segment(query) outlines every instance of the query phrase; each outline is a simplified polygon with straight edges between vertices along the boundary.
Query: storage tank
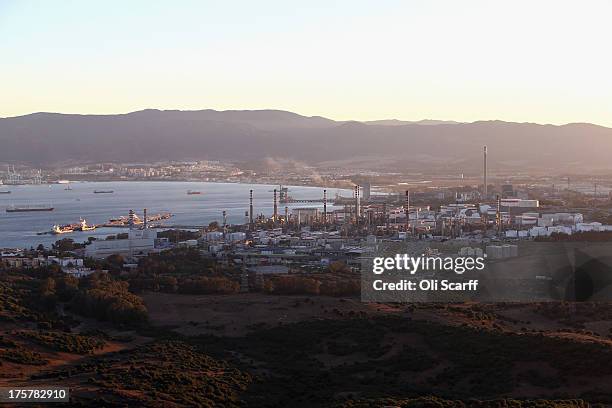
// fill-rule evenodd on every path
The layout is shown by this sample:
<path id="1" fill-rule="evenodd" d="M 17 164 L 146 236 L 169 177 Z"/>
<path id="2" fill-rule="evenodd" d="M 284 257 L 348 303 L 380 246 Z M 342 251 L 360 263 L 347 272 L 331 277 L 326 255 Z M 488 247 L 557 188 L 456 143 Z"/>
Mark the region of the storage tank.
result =
<path id="1" fill-rule="evenodd" d="M 215 241 L 219 240 L 223 237 L 223 233 L 218 231 L 215 231 L 211 232 L 207 232 L 206 235 L 206 240 L 209 241 Z"/>
<path id="2" fill-rule="evenodd" d="M 518 231 L 516 230 L 507 230 L 505 233 L 507 238 L 514 238 L 518 237 Z"/>
<path id="3" fill-rule="evenodd" d="M 234 232 L 229 234 L 229 240 L 232 241 L 242 241 L 246 239 L 246 234 L 243 232 Z"/>

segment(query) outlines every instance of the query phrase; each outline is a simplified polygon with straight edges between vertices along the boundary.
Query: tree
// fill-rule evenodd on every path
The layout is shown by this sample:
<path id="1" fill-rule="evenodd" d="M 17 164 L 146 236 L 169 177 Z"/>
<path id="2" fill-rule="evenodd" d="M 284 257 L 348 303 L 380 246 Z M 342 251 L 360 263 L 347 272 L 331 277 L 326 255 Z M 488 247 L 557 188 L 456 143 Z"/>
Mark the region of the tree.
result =
<path id="1" fill-rule="evenodd" d="M 75 244 L 72 238 L 64 238 L 57 241 L 52 245 L 53 249 L 61 253 L 62 252 L 69 252 L 73 251 L 78 248 L 82 248 L 83 246 L 79 244 Z"/>
<path id="2" fill-rule="evenodd" d="M 41 303 L 44 307 L 49 309 L 53 308 L 57 304 L 56 287 L 55 280 L 50 277 L 41 281 L 39 289 L 39 298 Z"/>
<path id="3" fill-rule="evenodd" d="M 114 254 L 107 257 L 106 260 L 110 269 L 115 272 L 120 271 L 122 268 L 125 261 L 123 257 L 118 254 Z"/>

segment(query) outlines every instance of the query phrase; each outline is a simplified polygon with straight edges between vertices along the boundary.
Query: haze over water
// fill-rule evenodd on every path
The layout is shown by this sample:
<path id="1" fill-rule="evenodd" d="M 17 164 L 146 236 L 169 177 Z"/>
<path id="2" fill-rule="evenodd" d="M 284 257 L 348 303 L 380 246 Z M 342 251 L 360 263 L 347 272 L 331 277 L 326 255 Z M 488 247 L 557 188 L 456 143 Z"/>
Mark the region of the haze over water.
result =
<path id="1" fill-rule="evenodd" d="M 149 215 L 166 212 L 172 213 L 173 217 L 163 222 L 168 225 L 206 225 L 213 221 L 222 222 L 222 211 L 226 209 L 229 223 L 245 223 L 249 202 L 249 190 L 254 189 L 254 213 L 270 216 L 273 210 L 273 189 L 279 187 L 274 185 L 194 182 L 142 182 L 127 181 L 123 182 L 71 182 L 71 190 L 65 190 L 67 184 L 8 186 L 3 186 L 1 190 L 10 190 L 12 194 L 0 194 L 0 247 L 35 247 L 39 244 L 49 246 L 60 238 L 71 238 L 80 243 L 91 236 L 101 238 L 127 230 L 122 228 L 100 228 L 94 231 L 79 232 L 63 235 L 36 235 L 40 232 L 50 231 L 53 225 L 77 223 L 82 216 L 89 224 L 102 224 L 113 218 L 126 215 L 131 208 L 141 217 L 143 208 L 147 208 Z M 322 188 L 314 187 L 290 186 L 289 193 L 290 197 L 302 199 L 322 199 Z M 51 212 L 28 212 L 8 213 L 4 210 L 11 205 L 51 205 L 56 209 Z M 351 191 L 328 188 L 328 196 L 331 200 L 338 191 L 349 197 Z M 289 208 L 302 207 L 322 207 L 322 204 L 289 204 Z M 93 194 L 94 190 L 113 190 L 114 194 Z M 188 195 L 187 190 L 201 191 L 202 195 Z M 279 213 L 283 215 L 285 204 L 279 204 Z"/>

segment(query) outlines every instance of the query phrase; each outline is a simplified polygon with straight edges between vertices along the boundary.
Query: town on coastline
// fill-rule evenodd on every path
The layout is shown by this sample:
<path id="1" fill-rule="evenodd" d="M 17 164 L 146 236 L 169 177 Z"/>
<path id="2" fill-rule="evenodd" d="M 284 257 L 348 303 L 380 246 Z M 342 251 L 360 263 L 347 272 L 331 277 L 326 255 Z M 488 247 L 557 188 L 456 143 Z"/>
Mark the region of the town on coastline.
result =
<path id="1" fill-rule="evenodd" d="M 123 227 L 127 230 L 104 238 L 90 238 L 84 243 L 75 242 L 69 237 L 71 232 L 94 230 L 98 225 L 90 225 L 83 219 L 73 224 L 54 226 L 50 232 L 64 237 L 51 248 L 4 248 L 1 262 L 10 267 L 33 267 L 57 262 L 69 273 L 82 277 L 96 270 L 85 266 L 84 260 L 121 256 L 126 269 L 135 268 L 147 257 L 175 249 L 188 248 L 219 264 L 240 266 L 243 276 L 236 279 L 243 285 L 250 273 L 260 276 L 253 281 L 263 282 L 263 275 L 319 273 L 335 263 L 344 265 L 348 270 L 358 273 L 364 260 L 370 258 L 378 244 L 402 242 L 416 243 L 437 254 L 463 255 L 486 254 L 490 260 L 517 257 L 530 252 L 529 245 L 535 242 L 579 241 L 604 241 L 612 237 L 611 194 L 604 180 L 598 185 L 590 180 L 557 176 L 513 177 L 488 172 L 486 146 L 482 173 L 452 178 L 446 175 L 431 175 L 408 181 L 406 175 L 358 170 L 320 169 L 257 172 L 215 162 L 170 163 L 150 165 L 118 165 L 102 164 L 43 171 L 8 166 L 3 177 L 4 189 L 26 183 L 61 183 L 70 188 L 70 183 L 79 180 L 189 180 L 234 182 L 285 183 L 270 191 L 267 200 L 254 200 L 252 190 L 244 194 L 244 222 L 229 223 L 226 209 L 219 208 L 217 220 L 205 225 L 173 225 L 170 214 L 148 214 L 146 209 L 128 208 L 125 215 L 109 221 L 105 226 Z M 322 187 L 319 198 L 295 199 L 286 185 L 291 183 L 297 185 L 350 186 L 349 194 L 332 196 Z M 201 195 L 199 190 L 187 190 L 186 195 Z M 257 207 L 272 208 L 269 214 Z M 60 252 L 55 248 L 71 248 Z M 540 271 L 537 277 L 546 278 Z"/>

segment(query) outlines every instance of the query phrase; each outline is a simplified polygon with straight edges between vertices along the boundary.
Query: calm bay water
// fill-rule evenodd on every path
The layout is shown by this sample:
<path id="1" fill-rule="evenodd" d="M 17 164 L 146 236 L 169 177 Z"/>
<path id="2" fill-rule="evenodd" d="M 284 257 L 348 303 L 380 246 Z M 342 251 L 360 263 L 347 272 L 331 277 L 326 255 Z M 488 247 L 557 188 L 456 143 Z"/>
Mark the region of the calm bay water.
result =
<path id="1" fill-rule="evenodd" d="M 39 244 L 49 246 L 60 237 L 52 235 L 36 235 L 40 232 L 50 231 L 53 225 L 77 223 L 80 217 L 85 218 L 89 224 L 103 224 L 111 218 L 126 215 L 131 208 L 141 217 L 143 208 L 147 208 L 149 215 L 165 212 L 173 213 L 173 217 L 163 222 L 172 225 L 205 225 L 213 221 L 222 222 L 222 211 L 226 209 L 229 223 L 244 223 L 249 203 L 249 190 L 254 189 L 254 208 L 256 214 L 263 213 L 271 216 L 273 209 L 273 189 L 279 186 L 223 183 L 189 182 L 127 182 L 79 182 L 71 183 L 72 190 L 65 190 L 66 184 L 11 186 L 3 186 L 1 190 L 10 190 L 12 194 L 0 194 L 0 247 L 35 247 Z M 78 242 L 85 241 L 89 236 L 101 237 L 122 232 L 122 228 L 101 228 L 94 231 L 77 232 L 61 236 L 71 238 Z M 322 197 L 322 188 L 297 186 L 289 188 L 289 196 L 300 199 L 316 199 Z M 8 213 L 4 210 L 11 205 L 51 205 L 56 209 L 51 212 L 34 212 Z M 328 197 L 333 198 L 338 191 L 347 196 L 352 192 L 346 190 L 328 189 Z M 290 204 L 288 208 L 299 207 L 322 207 L 322 204 Z M 114 194 L 94 194 L 93 190 L 114 190 Z M 202 191 L 202 195 L 187 195 L 188 190 Z M 284 214 L 284 204 L 279 204 L 279 213 Z"/>

